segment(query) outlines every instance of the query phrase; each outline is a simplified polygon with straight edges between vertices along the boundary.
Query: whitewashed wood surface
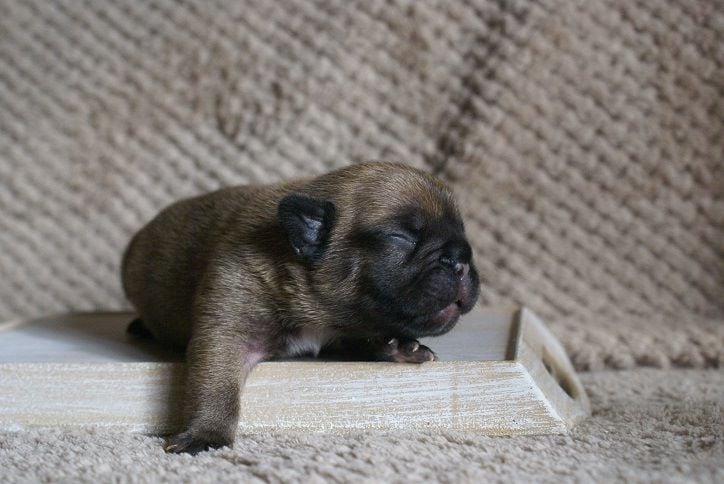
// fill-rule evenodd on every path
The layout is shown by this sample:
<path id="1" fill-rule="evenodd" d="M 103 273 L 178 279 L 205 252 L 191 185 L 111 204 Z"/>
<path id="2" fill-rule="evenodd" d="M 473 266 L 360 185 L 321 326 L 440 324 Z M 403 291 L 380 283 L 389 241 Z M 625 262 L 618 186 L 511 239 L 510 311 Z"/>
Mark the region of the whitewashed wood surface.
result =
<path id="1" fill-rule="evenodd" d="M 247 432 L 275 430 L 328 431 L 340 432 L 358 429 L 446 429 L 505 435 L 565 432 L 588 413 L 588 400 L 563 350 L 546 328 L 530 311 L 476 310 L 464 318 L 450 334 L 423 341 L 437 352 L 441 360 L 420 365 L 387 363 L 292 360 L 260 363 L 249 377 L 241 399 L 241 430 Z M 75 314 L 0 327 L 0 429 L 20 429 L 32 426 L 100 426 L 147 432 L 169 432 L 179 427 L 184 377 L 183 357 L 147 341 L 128 338 L 124 330 L 133 315 L 121 313 Z"/>

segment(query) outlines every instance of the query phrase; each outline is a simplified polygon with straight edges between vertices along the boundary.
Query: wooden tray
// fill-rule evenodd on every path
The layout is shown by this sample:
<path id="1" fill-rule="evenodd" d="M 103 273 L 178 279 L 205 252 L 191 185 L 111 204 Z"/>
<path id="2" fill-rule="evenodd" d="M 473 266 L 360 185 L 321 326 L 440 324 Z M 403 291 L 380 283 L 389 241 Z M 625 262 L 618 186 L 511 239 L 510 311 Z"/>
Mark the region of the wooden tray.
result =
<path id="1" fill-rule="evenodd" d="M 259 364 L 248 378 L 242 395 L 240 430 L 245 432 L 290 430 L 338 432 L 359 429 L 432 429 L 461 430 L 498 435 L 564 433 L 589 413 L 589 401 L 563 349 L 539 319 L 528 309 L 512 311 L 477 309 L 466 316 L 450 334 L 422 341 L 438 353 L 440 361 L 414 365 L 410 364 L 303 360 L 272 361 Z M 177 429 L 180 421 L 184 376 L 183 357 L 147 341 L 126 337 L 125 328 L 134 315 L 127 313 L 81 313 L 30 321 L 0 324 L 0 429 L 7 430 L 38 426 L 72 427 L 101 426 L 144 432 L 165 433 Z"/>

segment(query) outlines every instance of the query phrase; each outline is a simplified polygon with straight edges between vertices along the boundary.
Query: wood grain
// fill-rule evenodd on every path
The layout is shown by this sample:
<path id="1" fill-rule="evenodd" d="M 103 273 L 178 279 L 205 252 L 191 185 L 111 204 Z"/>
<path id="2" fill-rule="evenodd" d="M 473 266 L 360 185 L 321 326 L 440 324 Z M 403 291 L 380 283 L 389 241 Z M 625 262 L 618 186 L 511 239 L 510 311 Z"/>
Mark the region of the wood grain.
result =
<path id="1" fill-rule="evenodd" d="M 418 365 L 386 363 L 291 360 L 260 363 L 250 376 L 242 394 L 240 428 L 246 432 L 288 430 L 341 432 L 360 429 L 437 429 L 464 430 L 496 435 L 563 433 L 588 413 L 588 400 L 562 348 L 540 321 L 529 311 L 476 310 L 463 320 L 449 335 L 424 341 L 437 351 L 442 360 Z M 185 369 L 180 356 L 144 342 L 128 340 L 123 332 L 130 315 L 109 313 L 73 315 L 30 322 L 5 330 L 0 341 L 0 430 L 33 426 L 103 426 L 143 432 L 170 432 L 179 426 Z"/>

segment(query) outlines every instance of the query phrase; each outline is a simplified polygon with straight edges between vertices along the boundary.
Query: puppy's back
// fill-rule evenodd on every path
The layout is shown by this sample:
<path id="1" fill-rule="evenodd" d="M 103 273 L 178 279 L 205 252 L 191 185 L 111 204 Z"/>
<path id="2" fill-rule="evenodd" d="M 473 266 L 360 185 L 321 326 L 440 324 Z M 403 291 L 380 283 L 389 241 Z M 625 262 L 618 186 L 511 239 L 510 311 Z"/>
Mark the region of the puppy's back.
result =
<path id="1" fill-rule="evenodd" d="M 124 254 L 122 262 L 122 285 L 127 297 L 137 309 L 145 327 L 158 339 L 179 347 L 184 347 L 190 338 L 192 309 L 197 286 L 207 267 L 218 242 L 228 235 L 228 227 L 233 224 L 232 219 L 252 221 L 268 218 L 269 214 L 259 213 L 269 211 L 258 203 L 272 188 L 241 186 L 221 190 L 177 202 L 164 209 L 134 236 Z"/>

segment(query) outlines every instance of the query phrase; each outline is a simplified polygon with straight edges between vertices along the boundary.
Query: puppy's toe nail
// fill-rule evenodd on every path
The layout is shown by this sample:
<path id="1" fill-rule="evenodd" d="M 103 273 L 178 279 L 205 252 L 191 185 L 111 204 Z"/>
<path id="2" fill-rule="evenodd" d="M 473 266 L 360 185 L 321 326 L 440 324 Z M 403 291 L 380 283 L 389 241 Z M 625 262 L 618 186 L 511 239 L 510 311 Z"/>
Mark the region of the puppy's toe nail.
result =
<path id="1" fill-rule="evenodd" d="M 415 342 L 414 342 L 411 347 L 411 352 L 416 352 L 419 348 L 420 347 L 419 343 Z"/>
<path id="2" fill-rule="evenodd" d="M 390 345 L 396 345 L 397 343 L 397 339 L 395 338 L 391 338 L 393 339 L 389 340 L 387 344 Z"/>
<path id="3" fill-rule="evenodd" d="M 433 353 L 431 353 L 429 357 L 429 361 L 435 361 L 437 360 L 437 356 Z"/>

